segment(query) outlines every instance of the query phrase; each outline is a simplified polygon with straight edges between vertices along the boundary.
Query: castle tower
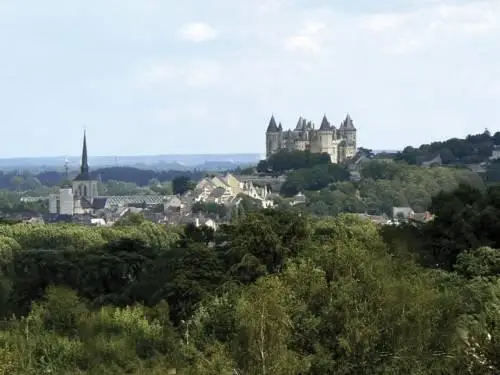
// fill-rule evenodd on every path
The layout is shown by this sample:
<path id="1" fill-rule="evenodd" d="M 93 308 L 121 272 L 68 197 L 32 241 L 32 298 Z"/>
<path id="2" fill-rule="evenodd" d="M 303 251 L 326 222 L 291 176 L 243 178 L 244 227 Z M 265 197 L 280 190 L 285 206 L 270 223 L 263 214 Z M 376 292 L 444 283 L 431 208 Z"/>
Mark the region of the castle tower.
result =
<path id="1" fill-rule="evenodd" d="M 320 127 L 317 133 L 318 150 L 319 153 L 327 153 L 330 157 L 332 163 L 338 163 L 338 143 L 336 139 L 335 130 L 328 120 L 326 114 L 324 114 Z"/>
<path id="2" fill-rule="evenodd" d="M 75 198 L 79 199 L 84 198 L 91 203 L 94 197 L 98 196 L 97 185 L 97 181 L 92 180 L 89 172 L 88 159 L 87 146 L 86 137 L 86 133 L 84 130 L 82 153 L 80 171 L 79 175 L 74 179 L 72 184 L 73 188 L 73 193 Z"/>
<path id="3" fill-rule="evenodd" d="M 280 143 L 280 133 L 281 133 L 277 125 L 275 120 L 274 115 L 272 115 L 266 132 L 266 157 L 268 158 L 279 150 L 281 146 Z"/>
<path id="4" fill-rule="evenodd" d="M 355 156 L 357 151 L 357 130 L 354 125 L 353 121 L 348 113 L 343 123 L 343 133 L 342 135 L 345 141 L 345 158 L 351 158 Z"/>

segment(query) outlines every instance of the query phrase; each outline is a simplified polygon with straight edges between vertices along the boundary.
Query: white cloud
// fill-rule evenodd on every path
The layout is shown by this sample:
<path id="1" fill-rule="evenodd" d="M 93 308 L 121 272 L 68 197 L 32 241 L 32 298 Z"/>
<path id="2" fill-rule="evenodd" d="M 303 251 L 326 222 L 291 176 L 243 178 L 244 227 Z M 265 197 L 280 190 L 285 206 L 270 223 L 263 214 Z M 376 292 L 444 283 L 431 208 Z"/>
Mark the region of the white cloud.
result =
<path id="1" fill-rule="evenodd" d="M 218 34 L 216 30 L 210 25 L 206 23 L 198 22 L 189 23 L 182 26 L 179 31 L 179 36 L 183 39 L 198 43 L 207 41 L 212 40 L 216 38 Z"/>
<path id="2" fill-rule="evenodd" d="M 292 52 L 296 52 L 306 54 L 316 54 L 320 53 L 322 48 L 321 37 L 321 32 L 325 29 L 326 25 L 322 22 L 306 21 L 303 26 L 299 33 L 285 38 L 285 49 Z"/>

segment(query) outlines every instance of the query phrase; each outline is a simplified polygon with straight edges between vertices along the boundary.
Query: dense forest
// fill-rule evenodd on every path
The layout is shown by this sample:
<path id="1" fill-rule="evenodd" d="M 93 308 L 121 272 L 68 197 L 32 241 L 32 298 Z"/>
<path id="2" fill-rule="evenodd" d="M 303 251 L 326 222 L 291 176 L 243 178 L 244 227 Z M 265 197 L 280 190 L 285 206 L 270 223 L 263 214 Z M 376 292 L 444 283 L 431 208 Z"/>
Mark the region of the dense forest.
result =
<path id="1" fill-rule="evenodd" d="M 0 328 L 0 374 L 125 374 L 240 375 L 416 374 L 496 374 L 500 371 L 499 258 L 500 187 L 491 187 L 484 191 L 462 184 L 454 191 L 439 194 L 430 202 L 437 219 L 426 224 L 379 228 L 370 222 L 349 214 L 319 219 L 283 210 L 264 210 L 241 216 L 215 232 L 203 227 L 167 227 L 140 220 L 126 220 L 109 229 L 65 225 L 0 225 L 0 306 L 3 322 Z"/>

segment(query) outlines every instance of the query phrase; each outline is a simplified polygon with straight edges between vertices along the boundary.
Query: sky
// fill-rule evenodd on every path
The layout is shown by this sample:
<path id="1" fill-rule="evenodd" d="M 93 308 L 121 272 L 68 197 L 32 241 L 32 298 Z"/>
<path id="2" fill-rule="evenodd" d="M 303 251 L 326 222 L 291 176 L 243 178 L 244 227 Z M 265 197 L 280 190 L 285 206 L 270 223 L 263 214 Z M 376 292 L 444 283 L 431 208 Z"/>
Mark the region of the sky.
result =
<path id="1" fill-rule="evenodd" d="M 189 154 L 198 153 L 263 153 L 265 149 L 265 131 L 272 113 L 285 128 L 294 127 L 300 115 L 319 125 L 324 114 L 337 126 L 349 112 L 358 130 L 358 146 L 376 149 L 392 149 L 481 132 L 486 128 L 493 132 L 500 128 L 500 0 L 195 0 L 0 0 L 0 157 L 74 155 L 80 153 L 83 129 L 87 130 L 89 155 Z"/>

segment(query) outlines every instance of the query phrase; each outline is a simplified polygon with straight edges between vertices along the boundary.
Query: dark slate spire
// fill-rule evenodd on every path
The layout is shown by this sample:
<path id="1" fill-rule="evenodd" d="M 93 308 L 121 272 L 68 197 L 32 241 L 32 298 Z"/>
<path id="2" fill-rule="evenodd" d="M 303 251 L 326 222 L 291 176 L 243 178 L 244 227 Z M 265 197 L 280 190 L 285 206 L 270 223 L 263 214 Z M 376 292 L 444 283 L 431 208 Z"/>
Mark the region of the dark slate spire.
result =
<path id="1" fill-rule="evenodd" d="M 87 174 L 89 173 L 88 160 L 87 148 L 86 139 L 86 132 L 84 129 L 83 147 L 82 151 L 81 168 L 81 174 Z"/>
<path id="2" fill-rule="evenodd" d="M 349 114 L 348 113 L 345 120 L 344 121 L 346 130 L 347 129 L 352 130 L 356 130 L 354 126 L 353 122 Z"/>
<path id="3" fill-rule="evenodd" d="M 281 131 L 279 132 L 283 131 L 283 128 L 281 122 L 280 122 L 278 126 L 278 131 Z"/>
<path id="4" fill-rule="evenodd" d="M 269 133 L 271 133 L 278 132 L 278 128 L 275 120 L 274 115 L 272 115 L 266 132 Z"/>
<path id="5" fill-rule="evenodd" d="M 329 131 L 331 130 L 331 126 L 325 114 L 323 117 L 319 130 L 324 131 Z"/>
<path id="6" fill-rule="evenodd" d="M 86 142 L 86 133 L 84 130 L 83 144 L 81 162 L 80 174 L 74 179 L 77 181 L 89 181 L 90 179 L 89 169 L 88 162 L 87 143 Z"/>
<path id="7" fill-rule="evenodd" d="M 295 131 L 302 131 L 306 129 L 307 125 L 307 120 L 301 116 L 298 121 L 296 126 Z"/>

